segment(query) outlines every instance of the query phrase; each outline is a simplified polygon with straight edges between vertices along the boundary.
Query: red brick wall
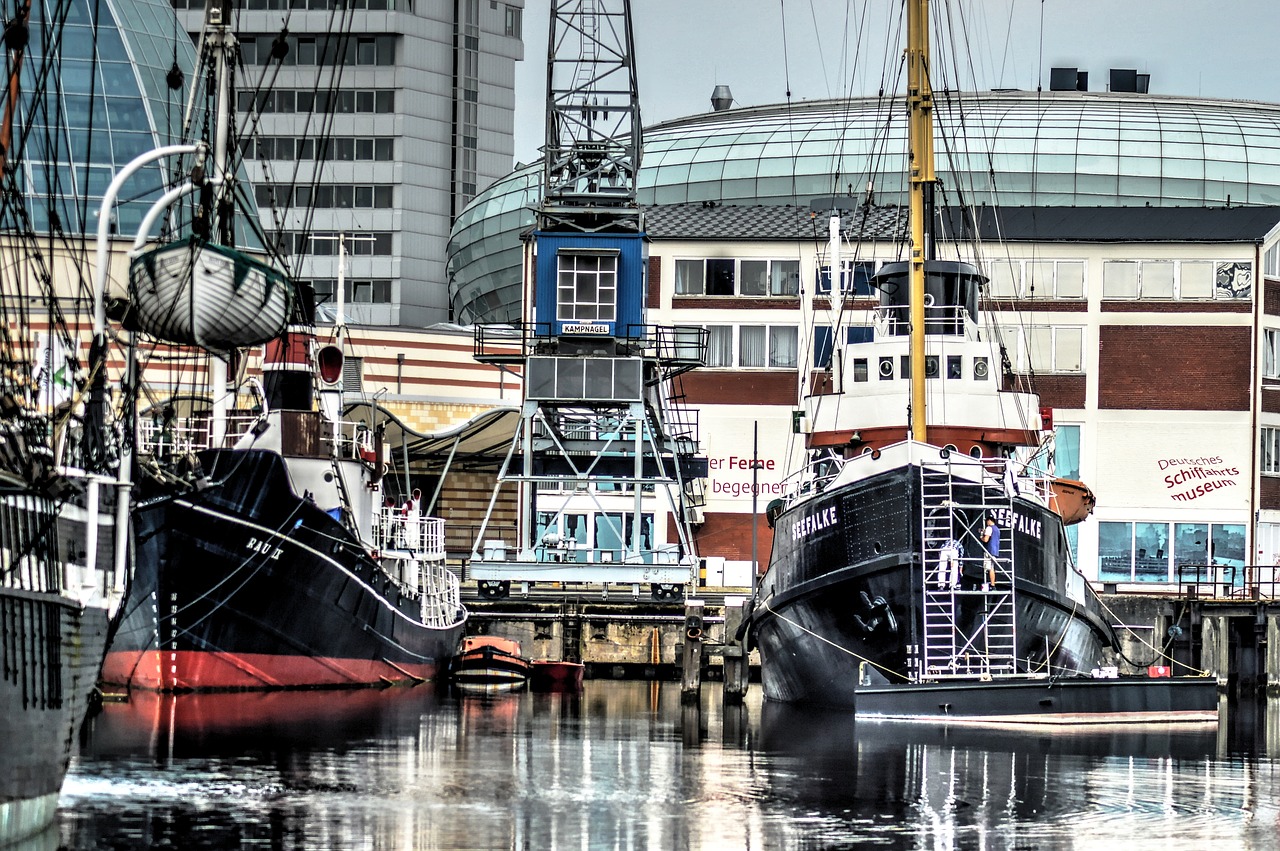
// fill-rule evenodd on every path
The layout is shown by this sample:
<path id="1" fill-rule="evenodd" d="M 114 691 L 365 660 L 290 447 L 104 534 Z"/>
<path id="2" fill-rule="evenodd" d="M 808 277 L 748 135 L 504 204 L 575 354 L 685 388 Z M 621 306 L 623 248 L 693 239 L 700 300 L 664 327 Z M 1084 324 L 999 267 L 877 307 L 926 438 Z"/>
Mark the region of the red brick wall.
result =
<path id="1" fill-rule="evenodd" d="M 992 300 L 982 305 L 982 310 L 990 312 L 1015 312 L 1042 311 L 1058 313 L 1077 312 L 1086 312 L 1089 304 L 1083 300 L 1031 299 L 1023 299 L 1014 301 L 1000 300 Z"/>
<path id="2" fill-rule="evenodd" d="M 1260 509 L 1280 509 L 1280 477 L 1264 475 L 1260 477 L 1259 504 Z"/>
<path id="3" fill-rule="evenodd" d="M 1037 375 L 1034 388 L 1039 392 L 1041 405 L 1054 408 L 1081 409 L 1085 407 L 1086 375 Z"/>
<path id="4" fill-rule="evenodd" d="M 740 514 L 708 512 L 702 525 L 694 528 L 695 549 L 700 557 L 717 556 L 733 561 L 750 561 L 752 552 L 751 541 L 751 515 L 747 513 Z M 761 573 L 767 567 L 773 539 L 773 530 L 769 528 L 763 514 L 767 501 L 762 499 L 760 503 L 761 514 L 757 518 L 757 556 Z M 674 519 L 669 517 L 669 540 L 675 540 Z"/>
<path id="5" fill-rule="evenodd" d="M 1103 326 L 1100 330 L 1099 407 L 1103 409 L 1249 411 L 1250 328 L 1244 327 Z"/>
<path id="6" fill-rule="evenodd" d="M 686 374 L 680 377 L 688 404 L 723 404 L 796 405 L 798 401 L 797 373 L 793 371 L 767 371 L 753 372 L 701 369 Z"/>
<path id="7" fill-rule="evenodd" d="M 1261 394 L 1261 411 L 1269 413 L 1280 413 L 1280 382 L 1273 380 L 1264 380 L 1263 390 Z"/>
<path id="8" fill-rule="evenodd" d="M 689 309 L 706 309 L 723 310 L 727 309 L 744 310 L 758 310 L 799 309 L 799 299 L 794 297 L 695 296 L 674 296 L 672 302 L 672 308 Z"/>
<path id="9" fill-rule="evenodd" d="M 1280 315 L 1280 281 L 1272 279 L 1266 279 L 1263 285 L 1264 313 L 1271 315 Z"/>
<path id="10" fill-rule="evenodd" d="M 647 291 L 646 306 L 650 308 L 661 308 L 661 257 L 650 256 L 648 260 Z"/>
<path id="11" fill-rule="evenodd" d="M 1252 303 L 1248 301 L 1233 300 L 1211 301 L 1189 301 L 1183 302 L 1175 301 L 1126 300 L 1122 301 L 1104 301 L 1101 306 L 1102 312 L 1131 313 L 1252 313 Z"/>

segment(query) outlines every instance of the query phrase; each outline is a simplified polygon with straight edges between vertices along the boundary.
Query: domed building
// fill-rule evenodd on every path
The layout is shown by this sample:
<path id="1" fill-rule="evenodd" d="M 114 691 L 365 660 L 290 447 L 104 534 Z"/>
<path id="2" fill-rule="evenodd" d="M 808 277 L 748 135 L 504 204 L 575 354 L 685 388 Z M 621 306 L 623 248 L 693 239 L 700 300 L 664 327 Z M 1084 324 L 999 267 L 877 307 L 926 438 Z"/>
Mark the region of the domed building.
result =
<path id="1" fill-rule="evenodd" d="M 1057 474 L 1086 481 L 1099 496 L 1096 511 L 1070 532 L 1075 560 L 1089 579 L 1111 589 L 1175 588 L 1194 572 L 1227 576 L 1230 587 L 1276 581 L 1280 552 L 1280 288 L 1280 105 L 1126 92 L 1044 92 L 934 93 L 939 204 L 985 207 L 967 223 L 983 245 L 1002 244 L 985 258 L 988 336 L 1007 373 L 1031 378 L 1052 422 Z M 705 503 L 695 511 L 695 545 L 715 576 L 748 568 L 768 553 L 771 536 L 751 506 L 752 493 L 775 494 L 805 459 L 794 412 L 829 365 L 834 331 L 816 321 L 830 288 L 825 222 L 811 218 L 811 201 L 830 197 L 885 216 L 859 228 L 856 259 L 842 258 L 855 291 L 846 316 L 849 349 L 866 338 L 879 301 L 866 284 L 879 264 L 903 259 L 900 210 L 905 201 L 906 119 L 899 101 L 866 98 L 717 111 L 647 127 L 639 184 L 649 240 L 646 322 L 704 327 L 710 340 L 706 367 L 682 376 L 682 397 L 698 413 L 702 446 L 710 461 Z M 455 222 L 449 248 L 452 306 L 459 322 L 511 322 L 521 317 L 522 234 L 532 227 L 542 177 L 538 163 L 517 170 L 482 193 Z M 759 457 L 776 462 L 757 482 L 739 464 L 758 439 Z M 879 362 L 876 382 L 905 381 L 905 367 Z M 759 554 L 744 546 L 759 533 Z"/>
<path id="2" fill-rule="evenodd" d="M 1243 101 L 1103 92 L 1009 92 L 957 93 L 935 91 L 938 172 L 945 202 L 1010 206 L 1150 206 L 1211 207 L 1280 204 L 1280 105 Z M 905 198 L 906 114 L 898 101 L 888 98 L 860 98 L 723 110 L 646 127 L 639 183 L 639 202 L 646 206 L 714 202 L 725 205 L 808 204 L 812 197 L 871 193 L 878 204 L 895 204 Z M 533 225 L 532 207 L 540 200 L 541 164 L 520 167 L 477 197 L 455 221 L 448 247 L 451 307 L 457 322 L 502 322 L 520 319 L 520 233 Z"/>
<path id="3" fill-rule="evenodd" d="M 33 3 L 27 45 L 20 80 L 21 102 L 11 147 L 16 151 L 32 226 L 38 231 L 94 232 L 104 191 L 118 171 L 135 157 L 178 139 L 195 62 L 194 47 L 178 28 L 171 4 L 157 0 L 72 0 L 64 10 L 65 24 L 51 18 L 53 6 Z M 161 164 L 150 164 L 124 186 L 114 212 L 114 231 L 132 235 L 166 184 Z"/>

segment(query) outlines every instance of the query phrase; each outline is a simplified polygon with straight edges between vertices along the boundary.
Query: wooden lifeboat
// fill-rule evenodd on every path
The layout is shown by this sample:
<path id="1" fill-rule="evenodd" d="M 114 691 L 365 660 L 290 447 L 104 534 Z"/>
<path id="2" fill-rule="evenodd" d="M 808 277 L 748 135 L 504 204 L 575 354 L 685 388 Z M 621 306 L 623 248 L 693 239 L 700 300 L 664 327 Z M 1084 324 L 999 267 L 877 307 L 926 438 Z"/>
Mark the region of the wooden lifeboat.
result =
<path id="1" fill-rule="evenodd" d="M 294 288 L 285 273 L 241 251 L 193 237 L 134 253 L 130 265 L 130 295 L 139 330 L 171 343 L 194 345 L 215 352 L 262 344 L 279 336 L 285 330 L 293 308 Z"/>

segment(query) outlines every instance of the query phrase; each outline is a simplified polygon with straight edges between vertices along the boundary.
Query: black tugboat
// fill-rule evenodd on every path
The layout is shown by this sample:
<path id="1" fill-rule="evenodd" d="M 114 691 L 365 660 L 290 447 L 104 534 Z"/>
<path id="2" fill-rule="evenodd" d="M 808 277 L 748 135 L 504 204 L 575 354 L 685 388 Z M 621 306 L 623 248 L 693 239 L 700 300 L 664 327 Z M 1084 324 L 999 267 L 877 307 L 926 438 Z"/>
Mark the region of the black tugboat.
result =
<path id="1" fill-rule="evenodd" d="M 123 619 L 105 660 L 104 682 L 165 692 L 363 686 L 422 682 L 443 673 L 461 638 L 466 618 L 457 577 L 444 565 L 444 520 L 420 515 L 420 505 L 385 504 L 382 474 L 389 449 L 377 424 L 344 422 L 342 396 L 343 355 L 339 315 L 337 344 L 316 348 L 314 292 L 292 281 L 277 261 L 233 248 L 237 232 L 229 223 L 237 194 L 226 87 L 237 52 L 230 3 L 208 6 L 202 60 L 218 73 L 197 75 L 197 81 L 218 80 L 219 89 L 204 91 L 217 124 L 214 138 L 168 149 L 192 157 L 191 180 L 169 194 L 198 198 L 189 234 L 146 248 L 147 232 L 139 232 L 129 271 L 134 352 L 140 339 L 199 348 L 206 354 L 211 388 L 206 408 L 176 397 L 139 414 L 137 499 L 133 513 L 137 560 Z M 231 369 L 247 347 L 266 344 L 263 381 L 254 410 L 229 411 Z"/>
<path id="2" fill-rule="evenodd" d="M 791 494 L 767 509 L 775 535 L 769 568 L 758 584 L 747 632 L 760 651 L 763 686 L 768 699 L 893 715 L 1076 715 L 1216 710 L 1213 679 L 1198 679 L 1193 690 L 1122 690 L 1090 675 L 1108 669 L 1118 645 L 1095 594 L 1073 563 L 1065 527 L 1089 515 L 1095 499 L 1085 484 L 1054 477 L 1043 445 L 1052 428 L 1050 415 L 1007 368 L 998 345 L 982 325 L 979 304 L 986 278 L 969 262 L 939 259 L 934 230 L 963 234 L 962 219 L 935 211 L 927 1 L 909 2 L 907 56 L 911 142 L 910 261 L 883 264 L 870 281 L 880 296 L 870 339 L 836 346 L 826 381 L 814 381 L 806 392 L 807 465 Z M 1089 696 L 1064 703 L 1052 688 L 1065 680 L 1088 684 Z M 841 269 L 839 214 L 832 216 L 830 269 Z M 848 339 L 838 319 L 831 339 Z"/>

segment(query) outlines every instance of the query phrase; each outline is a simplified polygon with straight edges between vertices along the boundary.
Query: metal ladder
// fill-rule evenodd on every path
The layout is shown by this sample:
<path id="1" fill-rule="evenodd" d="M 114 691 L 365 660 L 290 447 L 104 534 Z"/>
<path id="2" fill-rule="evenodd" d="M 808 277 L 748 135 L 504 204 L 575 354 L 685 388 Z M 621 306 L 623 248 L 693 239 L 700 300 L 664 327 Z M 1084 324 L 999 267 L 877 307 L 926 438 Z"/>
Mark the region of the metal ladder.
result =
<path id="1" fill-rule="evenodd" d="M 1017 628 L 1012 556 L 1012 529 L 1001 528 L 1000 556 L 996 559 L 996 583 L 994 588 L 959 589 L 948 587 L 941 563 L 941 548 L 952 537 L 962 542 L 966 556 L 961 559 L 962 567 L 978 565 L 985 584 L 986 578 L 982 555 L 972 556 L 981 551 L 982 516 L 990 509 L 1001 509 L 1006 517 L 1011 516 L 1012 500 L 999 479 L 984 472 L 979 502 L 971 501 L 977 486 L 961 478 L 968 500 L 957 499 L 956 479 L 949 461 L 941 465 L 921 465 L 921 517 L 923 612 L 923 647 L 918 674 L 923 679 L 939 679 L 1008 676 L 1016 673 Z"/>

